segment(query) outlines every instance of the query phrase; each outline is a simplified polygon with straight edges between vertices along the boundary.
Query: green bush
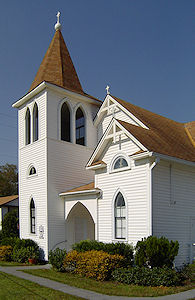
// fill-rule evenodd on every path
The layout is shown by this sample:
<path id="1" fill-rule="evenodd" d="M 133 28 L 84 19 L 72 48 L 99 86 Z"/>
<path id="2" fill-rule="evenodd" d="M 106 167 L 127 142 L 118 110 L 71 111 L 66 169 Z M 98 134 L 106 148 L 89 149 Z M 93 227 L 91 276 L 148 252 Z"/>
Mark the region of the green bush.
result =
<path id="1" fill-rule="evenodd" d="M 2 238 L 11 237 L 17 237 L 19 236 L 18 223 L 18 219 L 17 214 L 15 210 L 14 210 L 10 212 L 9 212 L 5 215 L 3 220 L 2 223 Z"/>
<path id="2" fill-rule="evenodd" d="M 153 267 L 155 268 L 141 267 L 133 267 L 129 269 L 117 269 L 112 272 L 112 279 L 115 281 L 120 282 L 126 284 L 133 284 L 145 286 L 177 286 L 182 284 L 185 279 L 181 276 L 179 272 L 176 272 L 176 270 L 171 269 L 167 267 L 161 268 Z"/>
<path id="3" fill-rule="evenodd" d="M 26 263 L 28 262 L 28 258 L 34 258 L 38 259 L 40 254 L 39 248 L 36 242 L 30 239 L 21 239 L 17 240 L 16 239 L 15 247 L 14 245 L 12 257 L 13 261 L 21 263 Z"/>
<path id="4" fill-rule="evenodd" d="M 173 242 L 164 237 L 158 238 L 154 236 L 148 236 L 150 237 L 146 238 L 142 241 L 138 241 L 136 246 L 135 248 L 136 252 L 135 257 L 135 264 L 140 267 L 145 266 L 156 267 L 160 267 L 160 268 L 164 266 L 171 267 L 173 266 L 173 262 L 178 253 L 179 248 L 179 244 L 178 241 Z"/>
<path id="5" fill-rule="evenodd" d="M 63 263 L 66 256 L 66 251 L 67 250 L 63 249 L 64 250 L 57 248 L 56 249 L 52 251 L 51 249 L 49 252 L 49 262 L 52 266 L 54 268 L 61 272 L 65 271 L 64 270 L 64 268 Z"/>
<path id="6" fill-rule="evenodd" d="M 14 247 L 18 240 L 21 240 L 17 237 L 5 237 L 7 238 L 3 238 L 0 243 L 0 245 L 8 245 L 12 246 L 12 249 Z"/>
<path id="7" fill-rule="evenodd" d="M 101 251 L 103 251 L 109 254 L 113 255 L 117 254 L 120 255 L 124 257 L 124 262 L 125 266 L 131 266 L 133 263 L 133 249 L 132 245 L 123 243 L 118 243 L 120 242 L 114 243 L 106 243 L 95 241 L 86 240 L 82 241 L 73 245 L 72 248 L 72 249 L 77 251 L 78 252 L 82 252 L 94 250 Z"/>

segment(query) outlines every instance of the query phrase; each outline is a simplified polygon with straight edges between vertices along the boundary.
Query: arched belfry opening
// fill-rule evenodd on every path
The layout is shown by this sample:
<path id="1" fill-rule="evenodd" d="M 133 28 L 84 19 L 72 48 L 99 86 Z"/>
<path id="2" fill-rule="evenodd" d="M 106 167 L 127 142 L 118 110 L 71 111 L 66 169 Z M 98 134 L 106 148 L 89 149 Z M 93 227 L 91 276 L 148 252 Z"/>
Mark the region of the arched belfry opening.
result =
<path id="1" fill-rule="evenodd" d="M 85 128 L 85 119 L 84 114 L 81 108 L 79 107 L 76 112 L 76 144 L 85 145 L 86 145 Z"/>
<path id="2" fill-rule="evenodd" d="M 65 103 L 64 102 L 61 108 L 61 140 L 63 140 L 68 142 L 72 141 L 70 139 L 70 111 L 68 105 Z"/>
<path id="3" fill-rule="evenodd" d="M 83 203 L 77 202 L 73 207 L 69 213 L 67 219 L 66 218 L 67 234 L 67 245 L 68 249 L 71 249 L 72 244 L 80 242 L 82 240 L 87 240 L 85 239 L 94 240 L 95 238 L 95 224 L 91 215 L 87 208 L 82 204 Z"/>
<path id="4" fill-rule="evenodd" d="M 31 116 L 29 108 L 27 108 L 25 119 L 25 126 L 26 136 L 25 141 L 26 145 L 30 144 L 31 142 Z"/>

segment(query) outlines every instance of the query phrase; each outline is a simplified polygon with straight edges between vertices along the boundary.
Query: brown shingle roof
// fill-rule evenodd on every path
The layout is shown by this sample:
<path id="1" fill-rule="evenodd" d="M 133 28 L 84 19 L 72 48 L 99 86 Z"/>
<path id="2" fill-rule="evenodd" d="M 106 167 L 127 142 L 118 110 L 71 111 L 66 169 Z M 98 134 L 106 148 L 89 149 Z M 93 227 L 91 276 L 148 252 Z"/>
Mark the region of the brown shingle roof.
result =
<path id="1" fill-rule="evenodd" d="M 106 164 L 104 161 L 100 160 L 95 162 L 94 162 L 90 165 L 93 166 L 101 164 L 107 165 Z"/>
<path id="2" fill-rule="evenodd" d="M 78 77 L 67 48 L 60 30 L 57 30 L 54 35 L 54 36 L 46 53 L 41 64 L 33 82 L 30 88 L 29 92 L 32 90 L 42 82 L 45 81 L 55 84 L 61 87 L 69 89 L 84 94 L 83 90 Z"/>
<path id="3" fill-rule="evenodd" d="M 73 189 L 65 191 L 64 193 L 70 193 L 77 192 L 91 190 L 99 190 L 98 188 L 94 188 L 94 182 L 91 182 L 91 183 L 77 187 Z"/>
<path id="4" fill-rule="evenodd" d="M 10 196 L 0 197 L 0 206 L 1 206 L 14 200 L 18 199 L 19 196 L 17 195 L 12 195 Z"/>
<path id="5" fill-rule="evenodd" d="M 185 129 L 186 124 L 180 123 L 159 115 L 125 101 L 119 98 L 112 96 L 115 100 L 145 124 L 150 130 L 144 129 L 141 127 L 135 126 L 125 122 L 119 121 L 128 131 L 135 135 L 142 144 L 148 149 L 152 151 L 171 156 L 195 162 L 195 148 L 187 133 Z M 188 128 L 191 127 L 191 133 L 194 134 L 194 122 L 190 122 Z"/>

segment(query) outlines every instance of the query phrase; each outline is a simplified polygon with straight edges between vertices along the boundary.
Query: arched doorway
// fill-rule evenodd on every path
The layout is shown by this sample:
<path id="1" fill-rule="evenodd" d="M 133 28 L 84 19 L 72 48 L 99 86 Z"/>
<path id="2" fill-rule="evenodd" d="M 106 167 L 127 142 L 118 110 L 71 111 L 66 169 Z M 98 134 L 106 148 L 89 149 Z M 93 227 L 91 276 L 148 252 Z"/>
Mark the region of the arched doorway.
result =
<path id="1" fill-rule="evenodd" d="M 86 239 L 94 240 L 95 238 L 95 224 L 90 213 L 87 209 L 82 203 L 78 202 L 71 210 L 66 220 L 66 224 L 67 242 L 67 250 L 71 249 L 72 245 Z"/>

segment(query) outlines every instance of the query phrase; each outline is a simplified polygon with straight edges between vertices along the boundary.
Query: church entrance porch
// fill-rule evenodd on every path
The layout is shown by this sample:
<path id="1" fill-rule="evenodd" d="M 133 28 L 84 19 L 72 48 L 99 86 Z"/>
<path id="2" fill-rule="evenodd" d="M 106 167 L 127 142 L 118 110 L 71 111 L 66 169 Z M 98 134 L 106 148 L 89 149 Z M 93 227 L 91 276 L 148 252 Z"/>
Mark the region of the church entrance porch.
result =
<path id="1" fill-rule="evenodd" d="M 67 245 L 67 250 L 71 249 L 73 244 L 87 239 L 94 240 L 95 238 L 95 224 L 90 213 L 86 207 L 81 203 L 77 202 L 72 208 L 67 217 L 66 221 L 66 225 Z"/>

